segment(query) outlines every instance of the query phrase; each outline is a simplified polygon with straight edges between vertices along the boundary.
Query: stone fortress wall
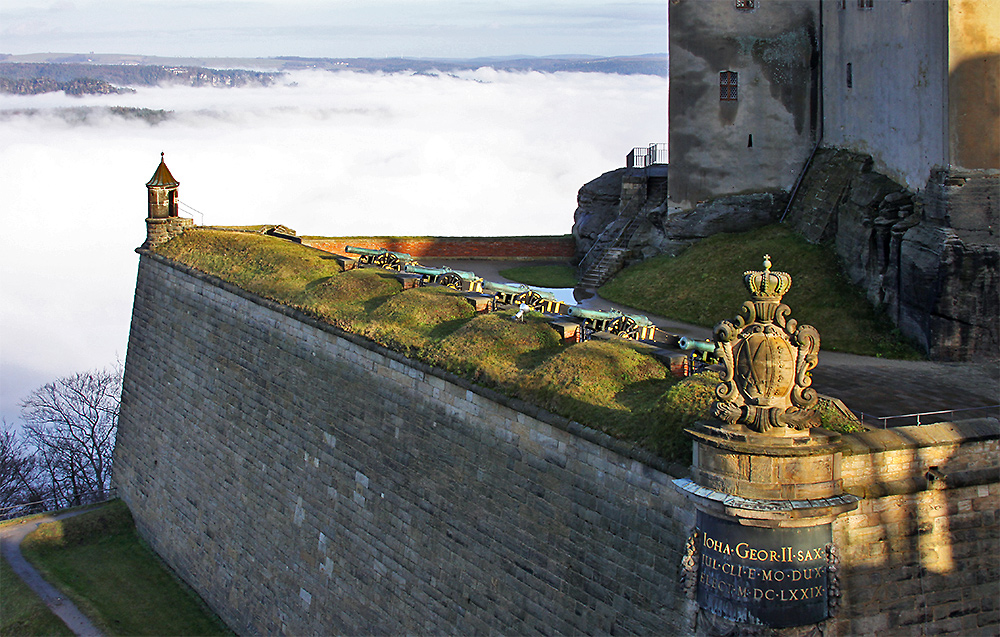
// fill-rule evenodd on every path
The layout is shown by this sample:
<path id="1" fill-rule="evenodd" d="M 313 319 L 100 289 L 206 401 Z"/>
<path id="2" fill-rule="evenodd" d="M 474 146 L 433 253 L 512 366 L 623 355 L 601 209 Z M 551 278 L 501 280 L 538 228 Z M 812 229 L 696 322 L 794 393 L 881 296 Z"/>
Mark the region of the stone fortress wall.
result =
<path id="1" fill-rule="evenodd" d="M 149 544 L 240 634 L 558 633 L 679 635 L 709 630 L 705 622 L 693 627 L 694 611 L 679 580 L 686 541 L 695 523 L 695 510 L 672 482 L 686 471 L 586 428 L 473 385 L 146 251 L 142 250 L 127 359 L 114 473 L 117 486 Z M 832 535 L 841 552 L 841 607 L 823 634 L 858 634 L 878 631 L 990 634 L 997 631 L 998 439 L 996 420 L 846 435 L 841 470 L 845 490 L 862 498 L 859 507 L 835 521 Z"/>

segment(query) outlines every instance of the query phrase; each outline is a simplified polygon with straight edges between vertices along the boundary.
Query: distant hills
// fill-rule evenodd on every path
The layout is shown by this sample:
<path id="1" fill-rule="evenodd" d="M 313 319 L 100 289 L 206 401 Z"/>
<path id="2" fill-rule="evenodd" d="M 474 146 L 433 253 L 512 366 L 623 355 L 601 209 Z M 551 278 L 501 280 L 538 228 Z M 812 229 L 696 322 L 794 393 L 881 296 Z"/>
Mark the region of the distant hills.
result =
<path id="1" fill-rule="evenodd" d="M 224 86 L 267 85 L 273 82 L 285 71 L 312 69 L 333 71 L 447 73 L 488 67 L 503 71 L 522 72 L 586 72 L 630 75 L 635 74 L 667 76 L 667 55 L 661 54 L 621 57 L 558 56 L 544 57 L 522 57 L 516 56 L 468 59 L 382 58 L 314 58 L 292 57 L 262 58 L 164 58 L 149 56 L 98 54 L 39 54 L 14 56 L 0 54 L 0 92 L 11 94 L 35 94 L 62 90 L 71 95 L 120 93 L 136 86 L 152 86 L 162 84 L 182 84 L 192 86 Z"/>

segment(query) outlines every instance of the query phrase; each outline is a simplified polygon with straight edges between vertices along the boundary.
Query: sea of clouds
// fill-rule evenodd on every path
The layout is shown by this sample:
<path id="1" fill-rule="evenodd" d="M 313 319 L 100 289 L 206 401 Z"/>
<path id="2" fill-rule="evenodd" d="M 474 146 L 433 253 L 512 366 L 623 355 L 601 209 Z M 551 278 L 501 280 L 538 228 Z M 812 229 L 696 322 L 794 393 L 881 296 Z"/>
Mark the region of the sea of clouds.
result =
<path id="1" fill-rule="evenodd" d="M 158 87 L 120 95 L 68 97 L 61 92 L 35 96 L 0 95 L 0 277 L 0 414 L 9 423 L 17 421 L 20 401 L 34 388 L 59 377 L 124 360 L 138 257 L 133 250 L 145 239 L 146 182 L 154 172 L 162 152 L 179 185 L 180 200 L 205 215 L 193 215 L 198 225 L 281 223 L 302 234 L 336 236 L 379 234 L 455 236 L 569 234 L 580 185 L 622 164 L 631 147 L 666 141 L 667 79 L 651 75 L 506 73 L 487 68 L 453 75 L 293 72 L 271 87 L 222 88 Z M 110 115 L 106 106 L 164 109 L 171 115 L 159 123 Z"/>

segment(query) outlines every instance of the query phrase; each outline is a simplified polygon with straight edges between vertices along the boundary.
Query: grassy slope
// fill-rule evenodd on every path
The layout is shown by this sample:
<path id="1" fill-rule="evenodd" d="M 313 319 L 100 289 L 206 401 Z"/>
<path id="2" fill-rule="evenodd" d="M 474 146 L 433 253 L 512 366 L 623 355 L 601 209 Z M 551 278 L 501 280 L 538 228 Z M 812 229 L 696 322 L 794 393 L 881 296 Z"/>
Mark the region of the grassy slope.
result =
<path id="1" fill-rule="evenodd" d="M 690 393 L 669 394 L 677 382 L 659 361 L 636 353 L 628 344 L 617 342 L 591 342 L 568 346 L 559 345 L 556 334 L 537 313 L 521 324 L 509 320 L 511 311 L 475 316 L 469 304 L 451 289 L 433 287 L 404 290 L 390 273 L 373 269 L 343 271 L 327 253 L 277 239 L 251 234 L 201 230 L 187 233 L 157 248 L 158 253 L 229 281 L 249 291 L 302 310 L 325 321 L 506 394 L 520 398 L 610 434 L 637 443 L 674 461 L 688 462 L 690 446 L 680 432 L 690 410 Z M 701 381 L 694 379 L 681 382 L 683 386 Z"/>
<path id="2" fill-rule="evenodd" d="M 600 290 L 602 297 L 654 314 L 708 327 L 735 315 L 749 297 L 742 283 L 744 271 L 762 269 L 763 255 L 770 254 L 774 271 L 785 271 L 792 275 L 792 288 L 783 300 L 792 310 L 791 317 L 818 328 L 823 349 L 873 356 L 912 359 L 923 358 L 893 327 L 887 317 L 873 308 L 853 285 L 841 275 L 836 255 L 828 248 L 809 244 L 784 226 L 774 225 L 745 233 L 716 235 L 699 242 L 676 257 L 661 256 L 628 268 Z"/>
<path id="3" fill-rule="evenodd" d="M 41 526 L 21 543 L 23 553 L 47 579 L 63 591 L 99 626 L 111 635 L 225 635 L 230 633 L 207 609 L 199 598 L 170 573 L 137 535 L 127 507 L 119 501 L 90 512 Z"/>

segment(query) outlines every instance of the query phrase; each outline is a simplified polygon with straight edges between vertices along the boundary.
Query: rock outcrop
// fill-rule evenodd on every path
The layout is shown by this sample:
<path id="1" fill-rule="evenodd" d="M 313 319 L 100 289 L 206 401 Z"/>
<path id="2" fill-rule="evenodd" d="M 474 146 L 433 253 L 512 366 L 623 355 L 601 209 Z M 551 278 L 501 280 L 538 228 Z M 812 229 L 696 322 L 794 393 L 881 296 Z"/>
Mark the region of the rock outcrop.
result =
<path id="1" fill-rule="evenodd" d="M 699 240 L 721 232 L 743 232 L 777 221 L 787 202 L 787 194 L 783 192 L 742 194 L 722 197 L 704 202 L 689 211 L 667 206 L 667 166 L 653 166 L 655 170 L 622 168 L 606 173 L 584 185 L 578 192 L 578 205 L 574 217 L 573 233 L 577 246 L 577 263 L 581 260 L 607 231 L 616 232 L 623 216 L 634 216 L 623 245 L 627 250 L 626 264 L 665 254 L 674 255 Z M 638 197 L 641 201 L 629 203 L 633 197 Z"/>
<path id="2" fill-rule="evenodd" d="M 833 241 L 848 279 L 861 288 L 872 303 L 885 308 L 900 330 L 937 360 L 997 359 L 1000 355 L 1000 268 L 1000 249 L 997 244 L 998 208 L 998 171 L 935 170 L 921 194 L 912 193 L 886 176 L 873 171 L 871 158 L 842 150 L 823 149 L 818 152 L 785 221 L 813 243 Z"/>
<path id="3" fill-rule="evenodd" d="M 1000 250 L 997 236 L 1000 171 L 944 169 L 934 172 L 922 193 L 913 193 L 886 176 L 872 170 L 872 158 L 837 149 L 820 149 L 803 179 L 792 206 L 788 206 L 788 194 L 782 191 L 733 195 L 702 202 L 690 210 L 670 209 L 666 202 L 665 183 L 656 186 L 639 171 L 622 168 L 604 174 L 580 188 L 573 232 L 579 262 L 596 243 L 600 249 L 608 234 L 621 234 L 625 265 L 661 254 L 674 255 L 698 240 L 722 232 L 741 232 L 778 221 L 787 206 L 786 222 L 812 243 L 832 243 L 841 260 L 844 273 L 875 306 L 883 307 L 902 332 L 936 360 L 1000 359 Z"/>

